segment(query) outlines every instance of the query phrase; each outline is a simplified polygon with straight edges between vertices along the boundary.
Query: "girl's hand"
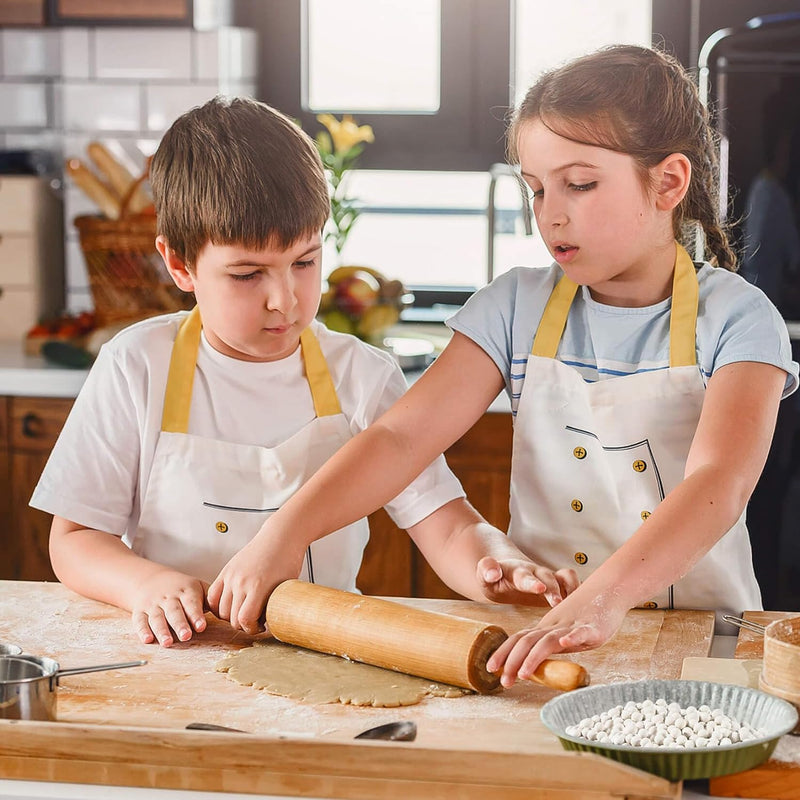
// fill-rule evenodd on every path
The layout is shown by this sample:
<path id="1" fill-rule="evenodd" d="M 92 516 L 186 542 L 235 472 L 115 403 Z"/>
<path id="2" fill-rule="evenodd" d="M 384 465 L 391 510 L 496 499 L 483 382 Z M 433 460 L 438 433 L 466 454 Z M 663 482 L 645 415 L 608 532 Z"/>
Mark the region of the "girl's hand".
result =
<path id="1" fill-rule="evenodd" d="M 570 568 L 554 571 L 526 559 L 507 559 L 499 561 L 491 557 L 484 557 L 477 564 L 477 577 L 486 598 L 495 602 L 526 605 L 537 604 L 536 600 L 542 596 L 552 608 L 559 603 L 578 587 L 579 580 L 576 572 Z"/>
<path id="2" fill-rule="evenodd" d="M 266 535 L 263 529 L 225 565 L 207 591 L 207 600 L 209 608 L 218 618 L 229 621 L 232 626 L 254 636 L 265 629 L 265 612 L 267 600 L 275 588 L 283 581 L 299 577 L 306 550 L 284 544 L 279 547 L 273 543 L 280 537 Z"/>
<path id="3" fill-rule="evenodd" d="M 576 596 L 572 595 L 570 599 L 551 609 L 542 619 L 536 628 L 519 631 L 508 638 L 492 655 L 486 664 L 489 672 L 496 673 L 502 670 L 501 685 L 506 688 L 512 686 L 517 679 L 524 680 L 529 678 L 544 659 L 561 652 L 578 652 L 599 647 L 611 638 L 621 625 L 628 611 L 627 606 L 616 607 L 594 603 L 583 607 L 570 601 Z"/>
<path id="4" fill-rule="evenodd" d="M 146 644 L 156 641 L 162 646 L 169 647 L 177 640 L 182 642 L 190 640 L 194 632 L 201 633 L 206 627 L 204 605 L 206 584 L 194 577 L 166 568 L 156 572 L 142 584 L 133 602 L 131 613 L 134 628 L 141 641 Z"/>

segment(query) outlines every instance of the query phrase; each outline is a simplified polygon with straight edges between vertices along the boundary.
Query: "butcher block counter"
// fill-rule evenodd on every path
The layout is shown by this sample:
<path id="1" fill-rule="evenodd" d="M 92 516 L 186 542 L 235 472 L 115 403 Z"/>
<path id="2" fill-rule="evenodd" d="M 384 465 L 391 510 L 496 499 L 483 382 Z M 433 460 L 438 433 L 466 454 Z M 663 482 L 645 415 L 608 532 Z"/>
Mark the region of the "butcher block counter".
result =
<path id="1" fill-rule="evenodd" d="M 539 720 L 539 709 L 555 692 L 526 681 L 494 695 L 427 699 L 418 705 L 394 709 L 325 705 L 309 706 L 236 684 L 214 668 L 225 654 L 249 645 L 254 639 L 209 616 L 209 629 L 191 641 L 166 649 L 137 642 L 127 612 L 80 597 L 57 583 L 0 581 L 0 641 L 21 645 L 25 652 L 56 658 L 62 669 L 146 659 L 147 665 L 122 670 L 64 676 L 58 689 L 58 722 L 0 720 L 0 779 L 292 796 L 394 800 L 504 797 L 510 800 L 625 798 L 679 798 L 683 787 L 594 754 L 567 752 Z M 685 656 L 708 656 L 713 636 L 713 613 L 702 611 L 633 610 L 616 636 L 602 648 L 576 656 L 597 683 L 657 677 L 678 678 Z M 545 611 L 539 609 L 417 598 L 397 600 L 413 606 L 497 624 L 510 632 L 535 623 Z M 419 734 L 414 742 L 354 741 L 354 735 L 370 726 L 401 719 L 416 721 Z M 243 729 L 247 734 L 185 730 L 189 722 L 205 722 Z"/>

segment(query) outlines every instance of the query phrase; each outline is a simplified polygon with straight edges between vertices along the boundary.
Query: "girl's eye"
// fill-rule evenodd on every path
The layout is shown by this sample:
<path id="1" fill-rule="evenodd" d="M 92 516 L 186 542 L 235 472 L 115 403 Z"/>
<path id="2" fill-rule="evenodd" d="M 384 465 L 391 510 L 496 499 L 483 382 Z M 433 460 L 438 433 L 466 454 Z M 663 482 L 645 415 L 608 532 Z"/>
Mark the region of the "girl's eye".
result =
<path id="1" fill-rule="evenodd" d="M 257 272 L 251 272 L 253 273 L 241 274 L 235 274 L 233 273 L 229 276 L 235 281 L 243 282 L 251 280 L 255 278 L 259 273 Z"/>
<path id="2" fill-rule="evenodd" d="M 536 190 L 531 190 L 531 195 L 533 199 L 535 199 L 540 198 L 544 196 L 544 188 Z"/>
<path id="3" fill-rule="evenodd" d="M 569 184 L 571 190 L 582 192 L 590 191 L 596 187 L 597 182 L 595 181 L 584 184 Z"/>

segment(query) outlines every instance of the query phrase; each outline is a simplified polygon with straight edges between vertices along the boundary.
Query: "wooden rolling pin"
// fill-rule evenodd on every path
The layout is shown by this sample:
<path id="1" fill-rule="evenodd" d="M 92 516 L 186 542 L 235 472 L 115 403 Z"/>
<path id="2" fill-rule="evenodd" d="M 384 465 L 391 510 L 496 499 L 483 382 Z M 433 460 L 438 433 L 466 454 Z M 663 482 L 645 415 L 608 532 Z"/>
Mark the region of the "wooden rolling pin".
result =
<path id="1" fill-rule="evenodd" d="M 278 585 L 267 603 L 266 618 L 268 629 L 280 641 L 365 663 L 485 693 L 499 688 L 499 676 L 488 672 L 485 665 L 489 657 L 507 637 L 507 633 L 498 626 L 435 612 L 412 608 L 403 604 L 329 588 L 296 580 L 290 580 Z M 588 684 L 588 675 L 581 665 L 562 660 L 545 660 L 531 679 L 540 684 L 565 691 Z"/>

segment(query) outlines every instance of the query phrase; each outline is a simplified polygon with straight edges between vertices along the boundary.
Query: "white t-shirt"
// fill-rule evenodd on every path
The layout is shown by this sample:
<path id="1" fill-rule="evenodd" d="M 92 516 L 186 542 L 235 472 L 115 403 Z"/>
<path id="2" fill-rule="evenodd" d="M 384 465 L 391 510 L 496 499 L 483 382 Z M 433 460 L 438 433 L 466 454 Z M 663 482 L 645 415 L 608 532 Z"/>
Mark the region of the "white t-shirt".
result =
<path id="1" fill-rule="evenodd" d="M 101 349 L 51 454 L 30 502 L 31 506 L 88 527 L 123 536 L 139 520 L 141 496 L 149 478 L 160 429 L 172 344 L 186 311 L 147 319 L 123 330 Z M 214 350 L 202 335 L 197 359 L 188 433 L 239 444 L 275 447 L 316 418 L 299 346 L 293 354 L 279 361 L 255 363 L 233 359 Z M 348 335 L 332 332 L 316 321 L 311 324 L 328 364 L 342 410 L 355 436 L 385 411 L 407 390 L 404 376 L 391 356 Z M 464 490 L 441 456 L 385 508 L 397 526 L 404 529 L 414 525 L 452 499 L 464 496 Z"/>
<path id="2" fill-rule="evenodd" d="M 798 365 L 793 359 L 786 323 L 764 293 L 735 273 L 703 263 L 696 265 L 699 293 L 696 339 L 697 363 L 706 382 L 718 368 L 734 362 L 749 361 L 771 364 L 786 371 L 784 398 L 798 387 Z M 575 295 L 556 356 L 558 360 L 575 368 L 587 382 L 600 381 L 619 376 L 668 368 L 671 298 L 647 307 L 615 307 L 596 302 L 585 285 Z M 563 273 L 556 263 L 548 267 L 511 269 L 475 294 L 446 324 L 474 341 L 491 357 L 503 375 L 514 416 L 519 403 L 533 340 L 551 291 Z"/>

